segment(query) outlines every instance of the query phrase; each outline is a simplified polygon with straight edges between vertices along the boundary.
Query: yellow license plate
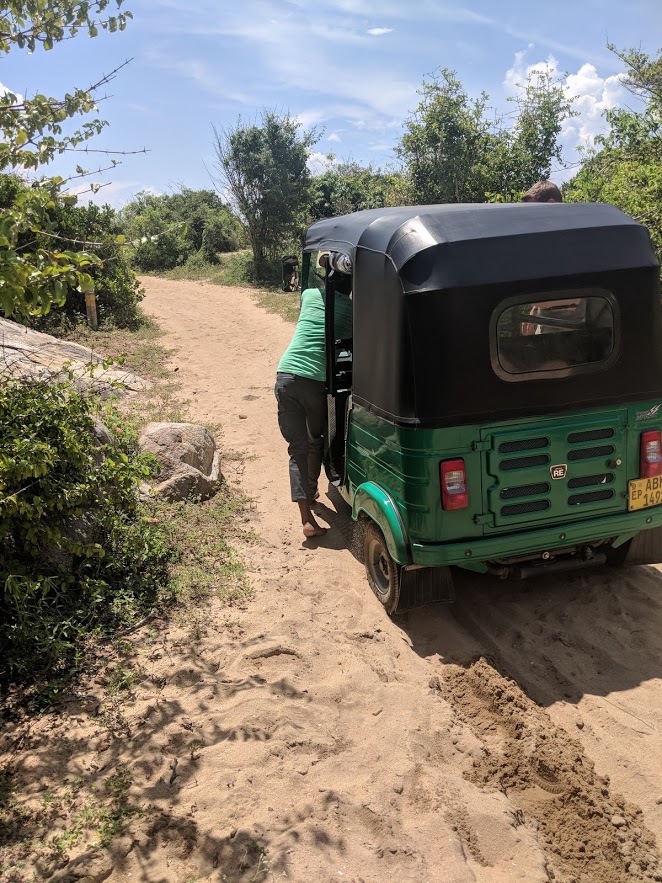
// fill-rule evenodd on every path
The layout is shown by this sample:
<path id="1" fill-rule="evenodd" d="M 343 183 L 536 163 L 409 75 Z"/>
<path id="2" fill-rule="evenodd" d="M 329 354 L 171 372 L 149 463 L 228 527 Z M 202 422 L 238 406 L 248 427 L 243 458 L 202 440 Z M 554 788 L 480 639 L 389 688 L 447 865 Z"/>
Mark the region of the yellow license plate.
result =
<path id="1" fill-rule="evenodd" d="M 633 480 L 628 483 L 628 507 L 629 511 L 633 511 L 660 505 L 662 505 L 662 476 Z"/>

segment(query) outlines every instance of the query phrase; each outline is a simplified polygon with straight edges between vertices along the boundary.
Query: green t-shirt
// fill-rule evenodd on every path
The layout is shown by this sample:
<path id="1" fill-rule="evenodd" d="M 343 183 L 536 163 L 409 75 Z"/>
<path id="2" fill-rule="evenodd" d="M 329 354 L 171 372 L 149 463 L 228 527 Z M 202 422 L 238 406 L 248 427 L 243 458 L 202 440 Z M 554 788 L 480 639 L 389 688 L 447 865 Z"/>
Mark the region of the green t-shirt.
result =
<path id="1" fill-rule="evenodd" d="M 300 313 L 294 336 L 278 364 L 277 371 L 290 373 L 303 377 L 320 381 L 324 381 L 326 377 L 325 358 L 325 319 L 324 294 L 322 289 L 312 288 L 302 292 Z M 337 294 L 335 301 L 335 339 L 345 339 L 352 337 L 352 300 L 345 295 Z"/>

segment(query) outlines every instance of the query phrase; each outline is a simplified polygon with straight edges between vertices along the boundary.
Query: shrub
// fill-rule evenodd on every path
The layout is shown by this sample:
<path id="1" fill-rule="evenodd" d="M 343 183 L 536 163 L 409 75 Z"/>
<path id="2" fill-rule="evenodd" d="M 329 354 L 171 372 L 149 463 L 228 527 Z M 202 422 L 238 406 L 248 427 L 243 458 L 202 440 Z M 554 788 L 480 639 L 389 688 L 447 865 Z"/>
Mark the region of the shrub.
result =
<path id="1" fill-rule="evenodd" d="M 144 295 L 143 291 L 130 264 L 130 255 L 126 246 L 117 244 L 117 237 L 122 233 L 117 214 L 110 206 L 99 207 L 91 204 L 86 206 L 59 206 L 55 211 L 53 221 L 59 235 L 71 239 L 105 243 L 100 247 L 88 249 L 102 258 L 103 264 L 99 269 L 91 268 L 90 272 L 95 282 L 98 316 L 100 324 L 113 324 L 118 327 L 135 329 L 140 323 L 139 305 Z M 59 312 L 74 322 L 85 317 L 84 295 L 71 291 L 64 306 Z"/>
<path id="2" fill-rule="evenodd" d="M 61 201 L 52 203 L 49 208 L 44 232 L 50 234 L 37 233 L 23 234 L 18 244 L 20 248 L 37 247 L 51 248 L 55 237 L 60 237 L 62 250 L 79 247 L 97 255 L 103 262 L 101 267 L 92 266 L 88 268 L 95 284 L 99 320 L 101 324 L 133 329 L 140 324 L 139 303 L 144 295 L 129 261 L 128 249 L 116 241 L 122 230 L 116 212 L 109 206 L 74 206 Z M 54 309 L 45 316 L 35 317 L 30 321 L 37 330 L 54 331 L 63 325 L 77 324 L 85 318 L 85 301 L 82 292 L 69 290 L 64 306 Z M 25 183 L 16 175 L 0 175 L 0 211 L 11 209 L 19 196 L 26 188 Z M 101 243 L 97 246 L 87 245 L 76 245 L 76 243 Z"/>
<path id="3" fill-rule="evenodd" d="M 75 392 L 69 384 L 30 380 L 24 383 L 6 383 L 0 389 L 0 585 L 4 589 L 0 597 L 0 683 L 52 672 L 76 655 L 82 636 L 94 630 L 110 631 L 132 614 L 151 608 L 160 588 L 166 581 L 169 554 L 157 528 L 145 519 L 137 501 L 136 484 L 151 471 L 146 460 L 135 455 L 126 442 L 102 446 L 93 432 L 100 404 Z"/>
<path id="4" fill-rule="evenodd" d="M 182 265 L 195 253 L 201 252 L 208 263 L 215 263 L 219 252 L 234 251 L 243 244 L 243 230 L 239 220 L 215 192 L 206 190 L 193 190 L 184 187 L 176 193 L 155 195 L 146 192 L 140 193 L 122 210 L 122 221 L 128 239 L 136 244 L 133 261 L 138 269 L 145 272 L 156 272 L 170 270 Z"/>

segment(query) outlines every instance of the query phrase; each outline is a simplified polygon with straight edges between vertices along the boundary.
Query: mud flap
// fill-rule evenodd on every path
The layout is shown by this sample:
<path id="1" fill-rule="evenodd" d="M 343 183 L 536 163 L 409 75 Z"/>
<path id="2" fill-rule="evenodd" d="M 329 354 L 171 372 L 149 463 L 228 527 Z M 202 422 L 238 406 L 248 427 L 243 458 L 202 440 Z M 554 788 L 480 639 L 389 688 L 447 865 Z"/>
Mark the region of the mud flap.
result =
<path id="1" fill-rule="evenodd" d="M 656 527 L 641 532 L 634 537 L 630 543 L 624 562 L 627 565 L 662 564 L 662 527 Z"/>
<path id="2" fill-rule="evenodd" d="M 411 568 L 401 567 L 400 572 L 400 593 L 396 613 L 433 603 L 443 602 L 452 603 L 455 599 L 454 583 L 451 567 Z"/>

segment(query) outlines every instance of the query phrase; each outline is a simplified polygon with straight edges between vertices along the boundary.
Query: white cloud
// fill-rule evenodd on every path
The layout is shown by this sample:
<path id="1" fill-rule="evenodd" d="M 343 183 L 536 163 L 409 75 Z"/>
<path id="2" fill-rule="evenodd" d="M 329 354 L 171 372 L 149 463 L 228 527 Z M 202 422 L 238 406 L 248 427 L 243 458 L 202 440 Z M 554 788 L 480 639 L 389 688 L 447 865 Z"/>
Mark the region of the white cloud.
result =
<path id="1" fill-rule="evenodd" d="M 372 28 L 367 31 L 368 34 L 372 36 L 382 36 L 393 32 L 394 28 L 382 27 L 375 27 L 377 28 Z"/>
<path id="2" fill-rule="evenodd" d="M 379 52 L 380 42 L 364 30 L 364 23 L 350 16 L 362 13 L 366 0 L 322 0 L 321 9 L 309 3 L 299 2 L 299 12 L 288 12 L 271 0 L 248 0 L 247 4 L 224 9 L 222 14 L 208 2 L 204 3 L 209 11 L 203 26 L 199 17 L 190 24 L 182 25 L 187 34 L 209 38 L 230 39 L 257 59 L 264 72 L 263 89 L 272 93 L 277 90 L 295 100 L 298 92 L 319 93 L 321 106 L 327 107 L 329 99 L 337 104 L 361 106 L 364 118 L 404 116 L 416 102 L 417 80 L 409 81 L 398 72 L 399 65 L 394 64 L 387 70 L 375 63 L 372 53 Z M 250 100 L 221 78 L 218 71 L 195 58 L 151 52 L 150 59 L 161 66 L 175 70 L 208 90 L 234 100 L 258 105 L 263 101 L 255 94 Z M 315 63 L 311 64 L 309 52 L 284 51 L 284 47 L 315 46 Z M 334 11 L 345 11 L 349 16 L 333 15 Z M 251 6 L 253 14 L 247 14 L 246 5 Z M 391 14 L 380 9 L 380 15 Z"/>
<path id="3" fill-rule="evenodd" d="M 343 140 L 337 132 L 333 132 L 328 136 L 327 140 L 333 142 L 340 142 Z"/>
<path id="4" fill-rule="evenodd" d="M 146 57 L 157 64 L 162 68 L 180 73 L 202 86 L 211 93 L 236 103 L 245 104 L 251 103 L 250 99 L 246 94 L 227 87 L 226 83 L 221 81 L 210 67 L 195 59 L 177 59 L 155 50 L 146 52 Z"/>
<path id="5" fill-rule="evenodd" d="M 580 66 L 577 72 L 559 76 L 558 63 L 554 56 L 550 55 L 544 60 L 528 64 L 526 58 L 528 51 L 533 48 L 530 44 L 528 49 L 516 53 L 513 64 L 506 73 L 503 83 L 511 94 L 516 94 L 531 73 L 548 72 L 561 83 L 576 115 L 564 122 L 560 138 L 564 150 L 566 162 L 573 163 L 578 159 L 578 148 L 591 147 L 595 137 L 606 130 L 605 111 L 623 104 L 628 93 L 623 84 L 624 74 L 601 77 L 593 64 L 586 62 Z M 570 176 L 574 170 L 556 170 L 556 179 L 562 180 Z"/>
<path id="6" fill-rule="evenodd" d="M 313 152 L 308 156 L 307 166 L 312 175 L 320 175 L 333 167 L 333 160 L 328 157 L 327 155 L 320 152 Z"/>
<path id="7" fill-rule="evenodd" d="M 526 65 L 525 58 L 528 50 L 524 50 L 516 52 L 513 64 L 510 69 L 506 72 L 503 83 L 504 86 L 508 87 L 511 93 L 516 93 L 526 82 L 529 76 L 537 74 L 545 74 L 549 73 L 552 76 L 556 76 L 558 69 L 558 63 L 556 58 L 550 54 L 547 59 Z"/>
<path id="8" fill-rule="evenodd" d="M 22 94 L 16 92 L 2 83 L 0 83 L 0 97 L 3 97 L 9 94 L 13 94 L 16 100 L 16 104 L 20 104 L 23 102 L 24 98 Z"/>
<path id="9" fill-rule="evenodd" d="M 576 136 L 579 142 L 586 145 L 592 144 L 595 137 L 605 129 L 604 112 L 622 104 L 628 94 L 622 82 L 623 75 L 617 75 L 604 78 L 600 77 L 594 65 L 587 63 L 580 67 L 577 73 L 568 75 L 566 79 L 566 92 L 569 98 L 573 99 L 573 108 L 579 115 L 567 121 L 564 127 L 564 135 L 571 137 Z"/>

